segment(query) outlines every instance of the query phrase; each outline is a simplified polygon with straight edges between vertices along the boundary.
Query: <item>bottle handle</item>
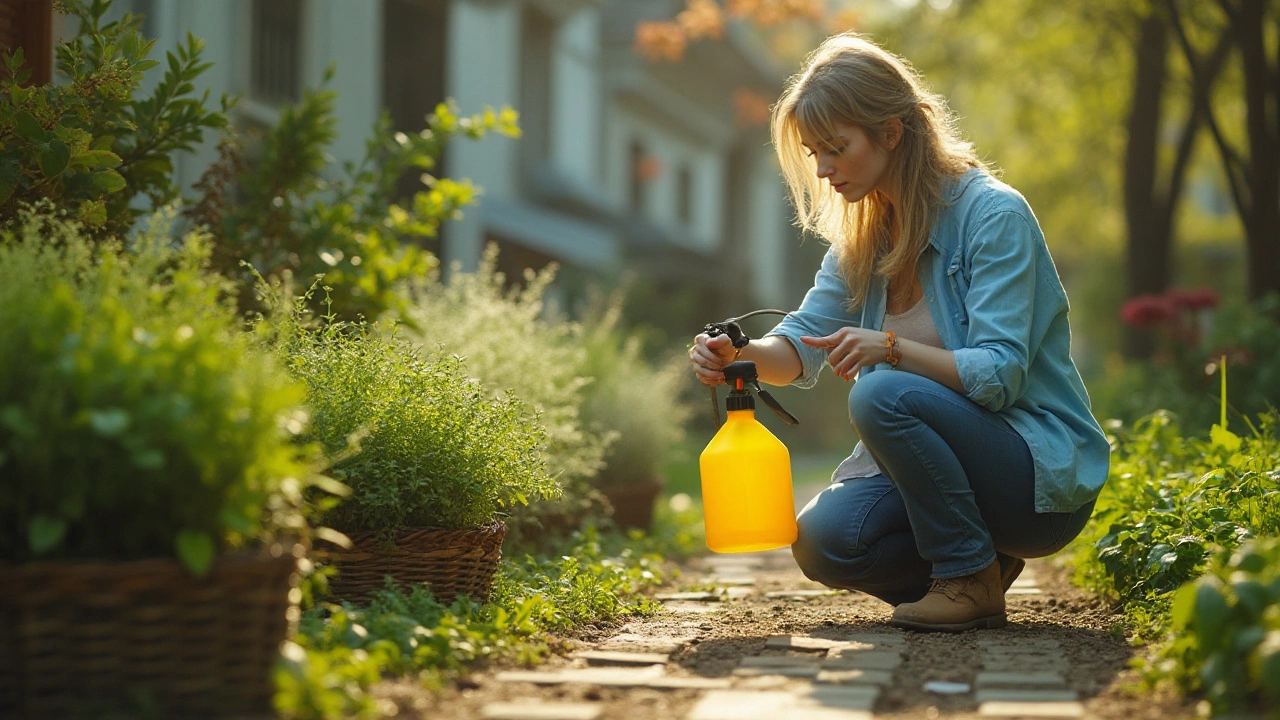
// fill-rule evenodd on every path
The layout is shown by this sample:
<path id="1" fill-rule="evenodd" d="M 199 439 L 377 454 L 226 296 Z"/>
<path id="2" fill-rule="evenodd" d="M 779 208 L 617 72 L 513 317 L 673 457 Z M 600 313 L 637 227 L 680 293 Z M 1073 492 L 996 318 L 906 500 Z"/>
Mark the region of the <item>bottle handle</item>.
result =
<path id="1" fill-rule="evenodd" d="M 757 386 L 756 387 L 757 393 L 767 406 L 785 422 L 791 425 L 799 425 L 798 419 L 784 409 L 772 395 Z"/>

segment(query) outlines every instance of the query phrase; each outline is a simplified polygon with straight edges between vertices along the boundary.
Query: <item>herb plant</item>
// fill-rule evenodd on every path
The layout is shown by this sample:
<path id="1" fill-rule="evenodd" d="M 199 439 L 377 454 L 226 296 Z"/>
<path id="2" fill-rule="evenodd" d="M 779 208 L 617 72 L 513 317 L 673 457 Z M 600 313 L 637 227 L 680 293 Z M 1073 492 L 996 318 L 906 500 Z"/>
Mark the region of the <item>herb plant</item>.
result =
<path id="1" fill-rule="evenodd" d="M 307 419 L 299 407 L 303 391 L 244 333 L 225 299 L 226 282 L 207 270 L 208 239 L 194 234 L 175 249 L 169 244 L 167 218 L 161 217 L 125 251 L 108 243 L 93 251 L 80 226 L 45 209 L 22 213 L 17 229 L 0 233 L 0 478 L 0 562 L 21 562 L 44 558 L 136 558 L 177 555 L 192 571 L 204 572 L 217 552 L 250 546 L 280 531 L 297 533 L 306 527 L 299 508 L 306 474 L 302 447 L 295 442 Z"/>
<path id="2" fill-rule="evenodd" d="M 375 531 L 386 537 L 408 527 L 472 528 L 482 525 L 513 506 L 556 495 L 559 490 L 544 468 L 545 429 L 520 399 L 512 395 L 497 399 L 469 375 L 460 356 L 423 352 L 405 339 L 362 323 L 345 323 L 332 318 L 318 329 L 298 328 L 282 347 L 291 373 L 305 384 L 312 421 L 307 434 L 338 459 L 330 474 L 351 486 L 352 496 L 323 515 L 327 523 L 343 531 Z"/>

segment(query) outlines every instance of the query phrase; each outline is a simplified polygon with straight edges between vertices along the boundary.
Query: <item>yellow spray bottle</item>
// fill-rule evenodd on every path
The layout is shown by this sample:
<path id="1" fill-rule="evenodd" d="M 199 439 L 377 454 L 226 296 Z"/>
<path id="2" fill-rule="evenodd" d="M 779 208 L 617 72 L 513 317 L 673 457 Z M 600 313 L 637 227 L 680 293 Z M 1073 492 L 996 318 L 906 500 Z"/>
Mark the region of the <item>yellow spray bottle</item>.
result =
<path id="1" fill-rule="evenodd" d="M 723 371 L 731 392 L 727 400 L 727 419 L 701 454 L 700 462 L 706 541 L 711 550 L 722 553 L 762 551 L 792 545 L 796 540 L 797 532 L 789 455 L 787 448 L 766 428 L 755 419 L 753 390 L 777 414 L 792 425 L 798 422 L 767 393 L 760 388 L 755 364 L 747 360 L 728 364 Z"/>

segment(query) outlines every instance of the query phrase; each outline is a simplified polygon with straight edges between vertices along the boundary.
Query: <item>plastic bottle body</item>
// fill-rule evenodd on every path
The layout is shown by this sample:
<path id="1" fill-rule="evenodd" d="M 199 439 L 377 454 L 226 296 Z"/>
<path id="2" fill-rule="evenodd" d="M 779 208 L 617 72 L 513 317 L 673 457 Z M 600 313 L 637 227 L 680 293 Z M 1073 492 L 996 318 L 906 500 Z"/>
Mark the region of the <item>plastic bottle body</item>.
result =
<path id="1" fill-rule="evenodd" d="M 724 553 L 761 551 L 792 545 L 798 537 L 788 449 L 756 419 L 752 410 L 728 411 L 728 418 L 699 457 L 707 544 L 712 551 Z"/>

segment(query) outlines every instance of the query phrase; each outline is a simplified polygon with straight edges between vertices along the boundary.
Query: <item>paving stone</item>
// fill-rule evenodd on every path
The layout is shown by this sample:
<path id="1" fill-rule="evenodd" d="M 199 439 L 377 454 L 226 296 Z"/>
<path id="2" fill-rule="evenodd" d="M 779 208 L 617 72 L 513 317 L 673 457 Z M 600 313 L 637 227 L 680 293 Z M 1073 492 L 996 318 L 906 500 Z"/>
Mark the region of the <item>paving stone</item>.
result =
<path id="1" fill-rule="evenodd" d="M 757 579 L 754 575 L 734 574 L 721 574 L 708 577 L 707 581 L 717 585 L 734 586 L 751 586 L 757 584 Z"/>
<path id="2" fill-rule="evenodd" d="M 818 706 L 814 707 L 806 706 L 788 708 L 780 720 L 872 720 L 873 716 L 870 712 L 862 710 L 851 710 Z"/>
<path id="3" fill-rule="evenodd" d="M 987 670 L 978 673 L 975 679 L 975 684 L 980 688 L 994 688 L 998 687 L 1015 688 L 1056 688 L 1065 687 L 1066 683 L 1065 679 L 1061 673 L 1049 671 L 995 671 Z"/>
<path id="4" fill-rule="evenodd" d="M 729 679 L 719 678 L 665 676 L 652 679 L 645 683 L 645 687 L 660 689 L 695 689 L 714 690 L 727 689 L 733 686 Z"/>
<path id="5" fill-rule="evenodd" d="M 595 650 L 575 653 L 575 657 L 586 660 L 589 665 L 597 665 L 647 666 L 657 664 L 666 664 L 669 659 L 668 655 L 656 653 L 610 651 Z"/>
<path id="6" fill-rule="evenodd" d="M 868 670 L 893 670 L 900 666 L 902 661 L 901 655 L 897 651 L 883 650 L 872 650 L 836 653 L 839 649 L 829 651 L 827 657 L 822 664 L 823 669 L 834 670 L 859 669 Z"/>
<path id="7" fill-rule="evenodd" d="M 1012 582 L 1011 587 L 1015 588 L 1024 587 L 1037 587 L 1038 585 L 1034 578 L 1020 577 Z"/>
<path id="8" fill-rule="evenodd" d="M 848 670 L 820 670 L 815 677 L 816 682 L 821 683 L 843 685 L 869 685 L 886 686 L 892 682 L 893 672 L 888 670 L 862 669 L 852 669 Z"/>
<path id="9" fill-rule="evenodd" d="M 688 645 L 698 634 L 683 635 L 679 636 L 673 635 L 651 636 L 635 633 L 623 633 L 609 638 L 597 648 L 601 650 L 612 650 L 661 653 L 669 654 L 677 652 Z M 690 623 L 695 627 L 699 627 L 701 623 Z"/>
<path id="10" fill-rule="evenodd" d="M 980 705 L 979 711 L 981 717 L 1058 718 L 1076 718 L 1083 717 L 1084 709 L 1080 702 L 1021 702 L 989 701 Z"/>
<path id="11" fill-rule="evenodd" d="M 1055 671 L 1064 672 L 1070 667 L 1066 659 L 1059 656 L 1037 655 L 1001 655 L 993 657 L 985 657 L 980 662 L 982 669 L 992 671 L 1011 672 L 1024 671 L 1028 668 L 1034 668 L 1044 671 Z"/>
<path id="12" fill-rule="evenodd" d="M 979 646 L 985 650 L 1013 652 L 1035 650 L 1049 652 L 1057 652 L 1061 651 L 1061 645 L 1057 640 L 1046 638 L 983 638 L 978 640 Z"/>
<path id="13" fill-rule="evenodd" d="M 706 692 L 686 717 L 689 720 L 776 720 L 782 716 L 786 709 L 794 705 L 795 697 L 793 693 L 782 691 L 749 691 L 727 690 Z"/>
<path id="14" fill-rule="evenodd" d="M 766 655 L 744 656 L 739 662 L 739 667 L 764 667 L 768 668 L 779 667 L 819 667 L 822 661 L 820 657 L 812 656 Z"/>
<path id="15" fill-rule="evenodd" d="M 800 650 L 818 650 L 825 651 L 832 648 L 841 648 L 850 645 L 847 641 L 836 640 L 803 636 L 777 635 L 768 637 L 765 648 L 774 648 Z"/>
<path id="16" fill-rule="evenodd" d="M 661 601 L 705 602 L 719 602 L 721 598 L 718 593 L 704 592 L 677 592 L 673 593 L 666 593 L 656 594 L 654 598 Z"/>
<path id="17" fill-rule="evenodd" d="M 499 682 L 522 682 L 553 685 L 575 683 L 617 687 L 631 687 L 647 685 L 652 681 L 663 676 L 665 671 L 664 666 L 654 665 L 641 668 L 602 668 L 568 669 L 557 671 L 511 671 L 499 673 L 494 678 Z"/>
<path id="18" fill-rule="evenodd" d="M 484 706 L 481 711 L 481 717 L 487 720 L 595 720 L 603 710 L 600 704 L 539 702 L 537 703 L 495 703 Z"/>
<path id="19" fill-rule="evenodd" d="M 817 597 L 821 597 L 835 594 L 835 591 L 829 590 L 784 590 L 782 591 L 771 591 L 766 593 L 766 597 L 776 599 L 809 599 Z"/>
<path id="20" fill-rule="evenodd" d="M 756 592 L 755 588 L 751 587 L 730 587 L 726 589 L 726 596 L 732 600 L 740 599 L 754 595 Z"/>
<path id="21" fill-rule="evenodd" d="M 978 690 L 975 694 L 975 701 L 979 703 L 992 702 L 1025 702 L 1030 703 L 1043 702 L 1047 703 L 1076 701 L 1079 697 L 1077 691 L 1066 689 L 1026 689 L 993 688 Z"/>
<path id="22" fill-rule="evenodd" d="M 868 633 L 856 632 L 844 635 L 841 639 L 852 644 L 865 645 L 889 649 L 894 648 L 905 648 L 907 642 L 905 636 L 887 633 Z"/>
<path id="23" fill-rule="evenodd" d="M 1042 594 L 1041 588 L 1033 587 L 1012 587 L 1004 593 L 1007 596 L 1019 596 L 1038 595 Z"/>
<path id="24" fill-rule="evenodd" d="M 820 673 L 821 667 L 815 666 L 775 666 L 753 667 L 739 667 L 734 669 L 732 673 L 735 677 L 742 677 L 751 678 L 765 676 L 772 676 L 793 678 L 816 679 Z"/>
<path id="25" fill-rule="evenodd" d="M 663 604 L 664 609 L 668 610 L 675 613 L 690 614 L 703 614 L 720 612 L 724 609 L 722 605 L 718 603 L 698 602 L 668 602 Z"/>
<path id="26" fill-rule="evenodd" d="M 972 689 L 970 684 L 958 682 L 938 681 L 930 681 L 923 684 L 922 689 L 928 692 L 944 695 L 956 695 L 969 693 Z"/>
<path id="27" fill-rule="evenodd" d="M 847 710 L 855 710 L 870 711 L 873 707 L 880 694 L 880 689 L 874 686 L 840 685 L 815 685 L 805 691 L 796 694 L 801 698 L 800 706 L 812 706 L 816 705 Z"/>

